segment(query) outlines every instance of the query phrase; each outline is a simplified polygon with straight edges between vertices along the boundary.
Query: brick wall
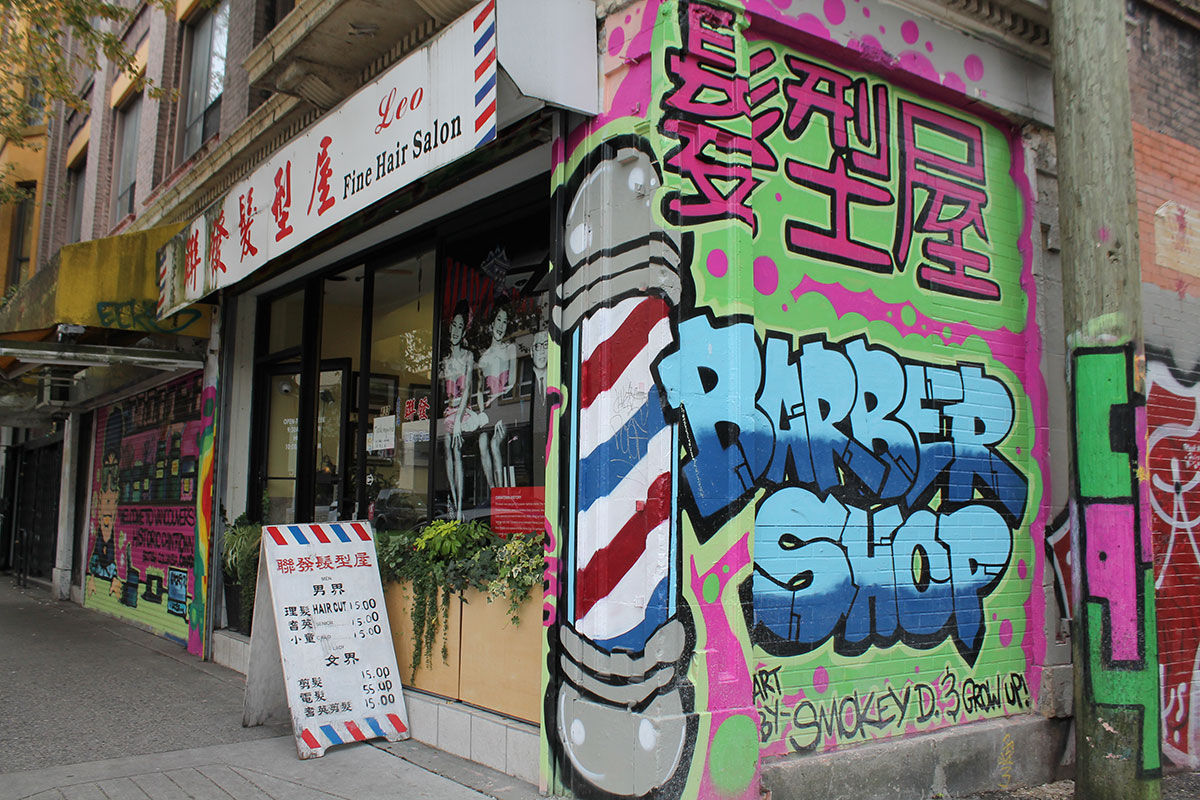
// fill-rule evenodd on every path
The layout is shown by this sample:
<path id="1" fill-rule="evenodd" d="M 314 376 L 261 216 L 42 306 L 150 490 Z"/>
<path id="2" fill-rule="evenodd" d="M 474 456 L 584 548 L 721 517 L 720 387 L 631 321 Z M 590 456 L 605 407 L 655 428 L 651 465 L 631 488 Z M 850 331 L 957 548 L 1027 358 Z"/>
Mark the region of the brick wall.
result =
<path id="1" fill-rule="evenodd" d="M 1140 245 L 1143 277 L 1143 314 L 1147 359 L 1148 462 L 1151 503 L 1146 515 L 1154 543 L 1162 694 L 1164 755 L 1173 762 L 1194 768 L 1200 765 L 1200 737 L 1195 733 L 1198 708 L 1192 708 L 1193 668 L 1200 644 L 1200 553 L 1192 529 L 1200 511 L 1200 298 L 1200 30 L 1176 18 L 1133 2 L 1128 7 L 1130 23 L 1130 69 Z"/>
<path id="2" fill-rule="evenodd" d="M 90 98 L 91 131 L 85 174 L 85 204 L 81 235 L 84 240 L 108 235 L 122 228 L 121 221 L 112 219 L 113 187 L 116 166 L 117 112 L 109 106 L 109 95 L 118 73 L 104 61 L 94 75 Z M 140 128 L 135 213 L 192 167 L 194 163 L 182 163 L 179 153 L 180 102 L 176 99 L 156 100 L 144 95 Z M 242 62 L 268 29 L 269 0 L 231 0 L 225 87 L 222 100 L 220 136 L 226 139 L 268 94 L 250 88 Z M 187 27 L 159 9 L 142 4 L 133 19 L 116 32 L 131 50 L 147 35 L 150 41 L 146 75 L 157 85 L 169 89 L 180 89 L 184 77 L 183 50 Z M 70 225 L 66 152 L 77 126 L 62 108 L 51 121 L 46 174 L 47 195 L 42 212 L 47 222 L 39 236 L 39 261 L 43 264 L 68 242 Z M 86 84 L 84 73 L 80 74 L 79 86 Z"/>

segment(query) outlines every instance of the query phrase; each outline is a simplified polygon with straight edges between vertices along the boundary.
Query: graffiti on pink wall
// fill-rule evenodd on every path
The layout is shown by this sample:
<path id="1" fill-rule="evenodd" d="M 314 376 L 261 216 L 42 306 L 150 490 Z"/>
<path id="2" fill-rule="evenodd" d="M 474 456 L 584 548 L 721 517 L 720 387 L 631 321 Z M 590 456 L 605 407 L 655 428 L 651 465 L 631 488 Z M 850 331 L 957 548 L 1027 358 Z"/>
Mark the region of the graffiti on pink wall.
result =
<path id="1" fill-rule="evenodd" d="M 136 621 L 183 644 L 190 644 L 189 622 L 193 620 L 195 550 L 198 500 L 202 490 L 200 477 L 201 389 L 199 372 L 99 410 L 96 415 L 95 462 L 92 474 L 91 526 L 85 570 L 85 605 Z"/>

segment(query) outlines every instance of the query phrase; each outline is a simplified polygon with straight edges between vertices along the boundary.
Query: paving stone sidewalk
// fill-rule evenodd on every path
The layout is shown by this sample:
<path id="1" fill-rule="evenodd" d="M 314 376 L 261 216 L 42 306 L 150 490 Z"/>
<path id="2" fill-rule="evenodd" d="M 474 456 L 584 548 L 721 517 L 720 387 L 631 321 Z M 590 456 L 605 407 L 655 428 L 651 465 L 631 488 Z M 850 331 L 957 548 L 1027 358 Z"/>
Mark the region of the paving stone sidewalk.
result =
<path id="1" fill-rule="evenodd" d="M 17 588 L 10 575 L 0 574 L 0 793 L 0 800 L 245 800 L 261 798 L 295 800 L 402 798 L 406 800 L 531 800 L 539 795 L 531 785 L 414 742 L 377 742 L 330 748 L 322 758 L 300 761 L 287 726 L 241 727 L 244 678 L 238 673 L 191 656 L 179 645 L 73 603 L 54 601 L 44 587 Z"/>

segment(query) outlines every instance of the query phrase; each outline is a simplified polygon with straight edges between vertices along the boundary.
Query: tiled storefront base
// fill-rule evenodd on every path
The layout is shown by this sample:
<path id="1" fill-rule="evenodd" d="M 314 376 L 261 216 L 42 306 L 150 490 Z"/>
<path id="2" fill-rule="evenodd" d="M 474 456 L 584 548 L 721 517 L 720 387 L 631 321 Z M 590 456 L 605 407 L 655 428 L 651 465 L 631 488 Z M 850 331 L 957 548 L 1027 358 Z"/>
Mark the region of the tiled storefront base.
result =
<path id="1" fill-rule="evenodd" d="M 250 648 L 250 638 L 244 635 L 224 628 L 213 633 L 212 650 L 212 660 L 216 663 L 245 675 L 248 669 Z"/>
<path id="2" fill-rule="evenodd" d="M 405 697 L 413 739 L 536 785 L 539 779 L 538 757 L 539 753 L 539 736 L 537 726 L 503 717 L 460 703 L 449 701 L 417 691 L 405 690 Z"/>
<path id="3" fill-rule="evenodd" d="M 536 785 L 539 780 L 539 733 L 536 725 L 507 718 L 457 702 L 450 701 L 415 690 L 405 689 L 404 693 L 412 737 L 420 742 Z M 225 629 L 214 632 L 213 647 L 213 661 L 245 675 L 249 660 L 249 638 Z"/>

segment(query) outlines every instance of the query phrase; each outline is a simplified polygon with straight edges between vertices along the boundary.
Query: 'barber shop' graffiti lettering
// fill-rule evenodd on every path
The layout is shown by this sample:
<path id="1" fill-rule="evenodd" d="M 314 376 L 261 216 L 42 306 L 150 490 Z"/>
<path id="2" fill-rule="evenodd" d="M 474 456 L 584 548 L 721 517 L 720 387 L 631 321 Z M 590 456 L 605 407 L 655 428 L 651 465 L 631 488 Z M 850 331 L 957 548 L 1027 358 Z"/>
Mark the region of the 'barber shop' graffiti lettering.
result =
<path id="1" fill-rule="evenodd" d="M 681 411 L 687 422 L 689 458 L 682 469 L 695 515 L 703 520 L 719 515 L 760 485 L 802 484 L 846 501 L 897 502 L 904 510 L 925 505 L 940 491 L 943 509 L 971 501 L 979 492 L 1010 526 L 1020 522 L 1026 503 L 1026 480 L 997 449 L 1013 423 L 1013 401 L 1004 383 L 971 364 L 945 366 L 909 361 L 858 337 L 840 345 L 816 338 L 793 350 L 788 337 L 769 333 L 764 342 L 749 322 L 717 326 L 703 314 L 680 323 L 679 348 L 661 361 L 658 372 L 670 406 Z"/>
<path id="2" fill-rule="evenodd" d="M 1014 417 L 1013 400 L 1002 382 L 970 364 L 943 366 L 906 360 L 859 337 L 839 345 L 815 338 L 792 350 L 789 337 L 770 333 L 763 341 L 749 322 L 717 326 L 701 314 L 681 323 L 678 350 L 662 359 L 658 373 L 669 403 L 685 423 L 684 496 L 699 530 L 730 518 L 759 487 L 783 487 L 766 496 L 756 512 L 754 618 L 763 648 L 780 655 L 811 651 L 833 637 L 836 651 L 849 655 L 900 641 L 918 648 L 935 646 L 950 636 L 967 662 L 972 663 L 984 639 L 983 601 L 1005 572 L 1012 550 L 1012 530 L 1021 522 L 1026 502 L 1026 481 L 997 448 L 1008 434 Z"/>

